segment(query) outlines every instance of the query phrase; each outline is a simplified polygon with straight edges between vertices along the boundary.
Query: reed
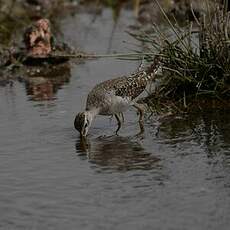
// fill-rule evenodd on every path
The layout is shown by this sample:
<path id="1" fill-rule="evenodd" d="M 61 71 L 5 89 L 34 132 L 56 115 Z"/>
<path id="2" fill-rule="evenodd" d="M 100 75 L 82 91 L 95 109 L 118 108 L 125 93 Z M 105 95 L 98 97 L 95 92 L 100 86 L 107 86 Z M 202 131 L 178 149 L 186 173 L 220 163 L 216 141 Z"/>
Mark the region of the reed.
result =
<path id="1" fill-rule="evenodd" d="M 152 29 L 147 32 L 142 31 L 137 34 L 131 34 L 144 45 L 146 54 L 139 53 L 139 57 L 145 59 L 148 63 L 152 63 L 156 57 L 159 57 L 161 70 L 156 82 L 156 90 L 147 98 L 150 105 L 156 107 L 157 101 L 161 108 L 177 108 L 177 110 L 186 109 L 191 105 L 195 103 L 202 98 L 209 99 L 228 100 L 230 97 L 230 26 L 229 22 L 230 18 L 230 12 L 216 4 L 214 9 L 207 3 L 207 12 L 199 18 L 195 18 L 196 23 L 190 23 L 183 28 L 179 28 L 176 23 L 170 20 L 163 9 L 160 4 L 156 1 L 168 25 L 166 31 L 153 24 Z"/>

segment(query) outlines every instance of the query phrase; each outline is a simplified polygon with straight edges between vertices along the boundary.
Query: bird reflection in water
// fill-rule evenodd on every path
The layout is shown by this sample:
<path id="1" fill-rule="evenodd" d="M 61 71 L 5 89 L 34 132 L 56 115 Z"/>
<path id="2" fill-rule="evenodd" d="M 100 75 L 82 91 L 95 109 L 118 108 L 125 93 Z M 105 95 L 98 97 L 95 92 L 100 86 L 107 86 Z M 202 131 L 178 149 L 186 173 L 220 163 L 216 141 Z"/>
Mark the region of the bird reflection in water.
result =
<path id="1" fill-rule="evenodd" d="M 143 170 L 148 170 L 158 168 L 160 159 L 145 151 L 145 149 L 137 142 L 130 139 L 132 138 L 127 137 L 113 136 L 108 137 L 100 137 L 90 140 L 86 138 L 81 138 L 76 141 L 76 151 L 80 157 L 81 156 L 85 155 L 91 163 L 96 165 L 98 167 L 103 170 L 111 170 L 109 169 L 121 171 L 136 170 L 138 169 Z"/>
<path id="2" fill-rule="evenodd" d="M 70 76 L 70 65 L 67 63 L 63 63 L 65 64 L 62 64 L 44 67 L 32 67 L 28 68 L 27 73 L 27 77 L 24 79 L 25 81 L 27 93 L 30 96 L 31 100 L 38 101 L 48 100 L 52 100 L 55 99 L 55 95 L 57 92 L 61 87 L 63 85 L 69 82 Z"/>

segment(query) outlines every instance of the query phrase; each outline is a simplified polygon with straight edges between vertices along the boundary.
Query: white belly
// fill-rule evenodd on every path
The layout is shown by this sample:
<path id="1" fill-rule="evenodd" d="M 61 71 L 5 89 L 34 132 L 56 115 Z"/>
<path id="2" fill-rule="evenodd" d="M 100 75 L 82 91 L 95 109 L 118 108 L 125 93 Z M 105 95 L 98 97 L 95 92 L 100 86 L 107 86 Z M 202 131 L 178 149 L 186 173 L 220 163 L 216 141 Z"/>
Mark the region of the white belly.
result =
<path id="1" fill-rule="evenodd" d="M 117 114 L 123 112 L 124 112 L 128 109 L 131 104 L 131 100 L 128 98 L 123 98 L 119 96 L 109 96 L 105 101 L 105 103 L 102 110 L 100 114 L 103 115 L 110 115 Z"/>

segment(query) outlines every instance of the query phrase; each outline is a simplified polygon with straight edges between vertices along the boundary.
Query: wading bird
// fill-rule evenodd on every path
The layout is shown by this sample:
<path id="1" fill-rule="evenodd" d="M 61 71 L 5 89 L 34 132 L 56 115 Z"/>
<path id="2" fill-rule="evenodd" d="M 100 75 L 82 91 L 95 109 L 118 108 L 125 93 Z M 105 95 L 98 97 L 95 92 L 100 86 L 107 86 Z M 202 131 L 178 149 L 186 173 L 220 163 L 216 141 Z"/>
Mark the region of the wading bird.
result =
<path id="1" fill-rule="evenodd" d="M 141 130 L 143 130 L 143 114 L 144 112 L 143 105 L 137 103 L 134 99 L 138 97 L 146 88 L 147 84 L 153 80 L 154 76 L 154 70 L 156 70 L 156 64 L 154 63 L 146 71 L 142 70 L 139 70 L 129 76 L 124 76 L 102 82 L 97 85 L 92 89 L 88 95 L 86 105 L 85 111 L 77 114 L 74 123 L 75 128 L 80 132 L 81 136 L 85 137 L 87 134 L 92 122 L 96 115 L 114 115 L 118 123 L 118 127 L 115 134 L 117 134 L 121 126 L 123 114 L 131 105 L 139 111 L 139 122 Z"/>

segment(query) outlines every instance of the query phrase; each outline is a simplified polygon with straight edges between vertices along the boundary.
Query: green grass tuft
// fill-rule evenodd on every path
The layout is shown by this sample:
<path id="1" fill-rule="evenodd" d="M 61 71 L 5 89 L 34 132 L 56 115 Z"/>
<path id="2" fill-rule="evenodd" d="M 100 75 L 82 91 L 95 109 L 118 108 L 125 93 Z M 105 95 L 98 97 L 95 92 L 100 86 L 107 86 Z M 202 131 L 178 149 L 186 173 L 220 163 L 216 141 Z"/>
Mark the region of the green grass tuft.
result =
<path id="1" fill-rule="evenodd" d="M 171 22 L 158 2 L 157 2 L 168 24 L 168 29 L 164 30 L 153 24 L 152 30 L 147 32 L 141 32 L 138 34 L 131 34 L 137 39 L 143 43 L 149 55 L 140 55 L 140 58 L 144 58 L 147 62 L 152 63 L 156 56 L 160 57 L 160 63 L 162 70 L 158 77 L 154 94 L 149 96 L 149 100 L 150 104 L 156 106 L 157 102 L 165 108 L 187 109 L 189 105 L 195 103 L 202 98 L 208 98 L 222 100 L 226 100 L 230 99 L 230 26 L 229 21 L 230 17 L 230 13 L 216 5 L 216 8 L 212 10 L 209 5 L 207 12 L 199 19 L 196 18 L 196 24 L 194 25 L 191 23 L 184 28 L 180 28 Z"/>

